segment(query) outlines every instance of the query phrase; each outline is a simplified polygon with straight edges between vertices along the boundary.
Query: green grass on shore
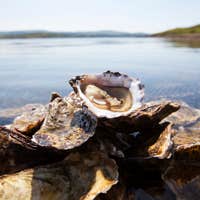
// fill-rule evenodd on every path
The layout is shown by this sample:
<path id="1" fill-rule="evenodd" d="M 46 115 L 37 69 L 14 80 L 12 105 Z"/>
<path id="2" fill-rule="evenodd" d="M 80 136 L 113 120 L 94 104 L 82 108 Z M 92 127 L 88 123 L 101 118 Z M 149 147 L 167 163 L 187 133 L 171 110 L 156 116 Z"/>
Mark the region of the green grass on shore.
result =
<path id="1" fill-rule="evenodd" d="M 180 35 L 193 34 L 200 34 L 200 24 L 198 25 L 186 28 L 177 28 L 173 29 L 163 32 L 155 34 L 152 35 L 155 36 L 176 36 Z"/>

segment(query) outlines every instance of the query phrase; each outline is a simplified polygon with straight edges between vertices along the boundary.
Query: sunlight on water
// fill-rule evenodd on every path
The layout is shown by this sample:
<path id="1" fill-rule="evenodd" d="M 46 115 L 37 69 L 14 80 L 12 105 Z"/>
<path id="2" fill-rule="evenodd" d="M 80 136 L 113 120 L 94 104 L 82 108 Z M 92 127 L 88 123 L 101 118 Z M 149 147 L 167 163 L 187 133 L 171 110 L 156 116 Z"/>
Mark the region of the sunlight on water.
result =
<path id="1" fill-rule="evenodd" d="M 183 46 L 177 46 L 163 39 L 153 38 L 93 38 L 73 39 L 28 39 L 0 40 L 0 108 L 17 107 L 29 103 L 44 103 L 48 102 L 51 91 L 57 91 L 66 96 L 71 89 L 67 81 L 70 77 L 86 73 L 99 73 L 107 70 L 118 71 L 140 78 L 145 85 L 146 101 L 161 98 L 168 98 L 182 100 L 196 107 L 200 108 L 200 52 L 199 48 L 191 48 Z"/>

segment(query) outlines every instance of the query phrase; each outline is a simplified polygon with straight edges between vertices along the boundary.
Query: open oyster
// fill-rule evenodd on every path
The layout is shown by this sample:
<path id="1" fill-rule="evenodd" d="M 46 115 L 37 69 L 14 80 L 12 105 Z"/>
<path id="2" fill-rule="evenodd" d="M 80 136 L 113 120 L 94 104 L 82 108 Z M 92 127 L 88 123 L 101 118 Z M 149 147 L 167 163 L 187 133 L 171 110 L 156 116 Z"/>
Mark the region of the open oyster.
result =
<path id="1" fill-rule="evenodd" d="M 141 102 L 144 96 L 143 86 L 138 79 L 132 78 L 124 74 L 120 74 L 119 72 L 113 72 L 107 71 L 102 74 L 94 75 L 87 75 L 77 76 L 69 81 L 74 90 L 84 102 L 88 107 L 90 111 L 91 111 L 98 117 L 114 118 L 122 116 L 126 116 L 132 112 L 136 109 L 141 106 Z"/>

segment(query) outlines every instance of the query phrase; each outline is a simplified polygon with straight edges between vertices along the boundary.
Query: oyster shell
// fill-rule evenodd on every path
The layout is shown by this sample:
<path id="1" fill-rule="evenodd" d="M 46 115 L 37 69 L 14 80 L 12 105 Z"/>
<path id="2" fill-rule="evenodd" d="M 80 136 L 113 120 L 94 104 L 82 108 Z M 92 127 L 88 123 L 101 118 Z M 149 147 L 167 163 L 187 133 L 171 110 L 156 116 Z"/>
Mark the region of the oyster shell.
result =
<path id="1" fill-rule="evenodd" d="M 24 169 L 43 164 L 52 163 L 64 158 L 63 152 L 58 152 L 51 149 L 43 148 L 39 146 L 35 146 L 35 144 L 31 142 L 29 136 L 21 134 L 22 133 L 12 131 L 9 129 L 0 126 L 0 164 L 1 162 L 0 169 L 0 175 L 16 172 Z"/>
<path id="2" fill-rule="evenodd" d="M 14 131 L 18 131 L 26 135 L 30 135 L 30 136 L 36 132 L 38 130 L 39 130 L 43 122 L 45 117 L 46 107 L 42 105 L 38 106 L 39 107 L 34 108 L 30 111 L 23 112 L 22 115 L 19 116 L 14 119 L 13 123 L 10 128 Z"/>
<path id="3" fill-rule="evenodd" d="M 195 161 L 196 162 L 189 160 L 185 161 L 177 160 L 173 160 L 162 176 L 162 178 L 170 189 L 176 196 L 176 199 L 185 200 L 191 200 L 189 199 L 195 200 L 199 200 L 200 198 L 200 192 L 199 194 L 200 188 L 200 167 L 199 162 Z"/>
<path id="4" fill-rule="evenodd" d="M 171 153 L 173 144 L 171 137 L 172 139 L 172 135 L 171 124 L 167 124 L 167 123 L 165 124 L 161 124 L 165 127 L 162 128 L 165 129 L 161 132 L 159 137 L 156 142 L 152 145 L 148 147 L 148 152 L 151 157 L 159 158 L 160 159 L 169 158 L 171 157 Z"/>
<path id="5" fill-rule="evenodd" d="M 158 102 L 152 102 L 146 103 L 141 107 L 129 115 L 120 117 L 116 119 L 117 118 L 111 119 L 107 119 L 101 118 L 103 119 L 99 120 L 102 125 L 122 132 L 130 133 L 138 131 L 145 131 L 149 132 L 149 129 L 151 129 L 161 122 L 163 119 L 175 112 L 180 108 L 180 105 L 171 101 L 160 101 Z"/>
<path id="6" fill-rule="evenodd" d="M 90 137 L 94 135 L 97 123 L 96 116 L 92 113 L 84 106 L 82 106 L 82 103 L 79 97 L 73 93 L 67 97 L 62 98 L 60 97 L 55 98 L 51 103 L 50 101 L 47 111 L 46 117 L 43 124 L 38 132 L 33 135 L 32 140 L 41 146 L 49 147 L 53 147 L 57 149 L 65 149 L 63 150 L 71 149 L 82 144 L 87 141 Z"/>
<path id="7" fill-rule="evenodd" d="M 78 152 L 69 154 L 63 161 L 48 165 L 41 166 L 30 169 L 24 170 L 17 173 L 3 176 L 0 176 L 0 199 L 8 200 L 27 199 L 56 200 L 64 200 L 68 199 L 73 200 L 93 200 L 97 195 L 101 193 L 105 193 L 114 185 L 118 182 L 118 168 L 116 162 L 108 157 L 106 154 L 96 151 L 98 152 L 90 152 L 82 153 Z"/>
<path id="8" fill-rule="evenodd" d="M 69 81 L 70 85 L 72 86 L 74 90 L 84 102 L 84 103 L 89 109 L 91 111 L 98 117 L 114 118 L 122 116 L 126 116 L 141 106 L 141 102 L 144 96 L 143 86 L 139 80 L 128 76 L 124 74 L 120 74 L 119 72 L 113 72 L 107 71 L 102 74 L 94 75 L 87 75 L 77 76 Z"/>
<path id="9" fill-rule="evenodd" d="M 126 156 L 131 158 L 132 159 L 149 159 L 153 158 L 162 159 L 168 158 L 167 159 L 171 158 L 173 150 L 173 139 L 172 141 L 173 132 L 172 127 L 171 129 L 172 124 L 167 122 L 164 122 L 147 131 L 141 132 L 133 132 L 139 134 L 135 136 L 132 133 L 131 136 L 134 136 L 131 141 L 132 145 L 127 152 L 128 153 Z"/>
<path id="10" fill-rule="evenodd" d="M 181 107 L 179 111 L 175 113 L 174 113 L 166 119 L 166 120 L 170 121 L 176 125 L 173 126 L 174 132 L 174 134 L 172 138 L 173 142 L 173 149 L 175 156 L 176 159 L 187 160 L 189 159 L 194 160 L 199 160 L 200 146 L 200 110 L 190 107 L 186 104 L 182 102 L 180 102 Z"/>

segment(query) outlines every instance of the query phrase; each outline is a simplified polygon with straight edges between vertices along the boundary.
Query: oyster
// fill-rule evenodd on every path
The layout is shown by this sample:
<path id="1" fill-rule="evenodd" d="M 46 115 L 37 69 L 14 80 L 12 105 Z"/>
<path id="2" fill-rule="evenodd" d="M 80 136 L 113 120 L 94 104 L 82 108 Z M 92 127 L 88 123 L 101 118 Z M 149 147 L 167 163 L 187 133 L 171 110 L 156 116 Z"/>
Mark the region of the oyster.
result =
<path id="1" fill-rule="evenodd" d="M 184 161 L 182 160 L 173 160 L 162 176 L 162 178 L 170 189 L 176 195 L 176 199 L 187 200 L 196 200 L 200 199 L 200 192 L 199 194 L 200 188 L 200 169 L 199 160 L 197 163 L 197 159 L 195 162 L 191 160 Z"/>
<path id="2" fill-rule="evenodd" d="M 43 124 L 40 129 L 40 130 L 35 133 L 32 138 L 32 141 L 42 146 L 47 147 L 53 147 L 57 149 L 65 149 L 63 150 L 71 149 L 82 144 L 87 141 L 90 137 L 94 135 L 97 123 L 96 116 L 89 111 L 86 107 L 82 106 L 81 100 L 73 93 L 67 97 L 59 97 L 55 98 L 52 102 L 50 102 L 48 107 L 46 117 Z"/>
<path id="3" fill-rule="evenodd" d="M 130 157 L 136 159 L 149 159 L 154 158 L 163 159 L 167 158 L 167 159 L 171 158 L 173 149 L 173 139 L 172 141 L 173 132 L 172 127 L 171 129 L 172 124 L 167 122 L 164 122 L 147 131 L 135 132 L 131 135 L 135 137 L 133 137 L 132 141 L 132 145 L 128 152 L 127 157 Z M 135 133 L 138 133 L 138 135 L 134 136 L 134 134 Z"/>
<path id="4" fill-rule="evenodd" d="M 174 134 L 172 139 L 173 141 L 173 149 L 175 156 L 176 159 L 182 159 L 186 160 L 190 159 L 195 160 L 199 159 L 200 145 L 200 110 L 189 107 L 186 103 L 180 102 L 181 106 L 181 109 L 177 112 L 168 117 L 166 120 L 173 122 L 175 122 L 175 125 L 173 126 L 174 130 Z"/>
<path id="5" fill-rule="evenodd" d="M 149 129 L 151 129 L 161 122 L 163 119 L 175 112 L 180 108 L 180 105 L 176 103 L 169 101 L 162 101 L 158 102 L 150 102 L 145 104 L 141 107 L 129 115 L 120 117 L 116 119 L 117 118 L 111 119 L 106 119 L 102 118 L 100 123 L 104 125 L 102 126 L 106 126 L 121 132 L 131 133 L 137 131 L 145 131 L 149 132 Z"/>
<path id="6" fill-rule="evenodd" d="M 122 74 L 109 71 L 99 75 L 85 75 L 74 78 L 70 82 L 74 90 L 68 97 L 62 97 L 57 93 L 53 93 L 50 102 L 47 106 L 41 106 L 37 108 L 28 108 L 27 112 L 14 120 L 13 124 L 6 126 L 0 126 L 0 180 L 0 199 L 36 198 L 45 199 L 105 199 L 118 199 L 122 200 L 129 199 L 199 199 L 200 181 L 199 155 L 200 149 L 200 110 L 195 110 L 183 105 L 169 101 L 150 102 L 140 106 L 144 93 L 143 88 L 139 81 Z M 6 119 L 6 117 L 0 113 L 0 119 Z M 111 189 L 107 194 L 98 194 L 106 192 Z M 13 116 L 19 115 L 18 111 Z M 58 151 L 72 149 L 68 151 Z"/>
<path id="7" fill-rule="evenodd" d="M 29 137 L 18 132 L 10 131 L 12 130 L 0 126 L 0 164 L 1 162 L 0 169 L 0 175 L 16 172 L 24 169 L 43 164 L 51 163 L 59 160 L 63 158 L 63 152 L 59 153 L 46 148 L 43 148 L 39 146 L 35 146 L 35 144 L 30 141 Z"/>
<path id="8" fill-rule="evenodd" d="M 10 124 L 12 124 L 14 119 L 20 115 L 25 112 L 28 113 L 40 108 L 41 108 L 42 111 L 44 106 L 41 104 L 27 104 L 27 105 L 17 108 L 11 108 L 0 110 L 0 125 L 2 126 L 6 126 L 10 128 Z"/>
<path id="9" fill-rule="evenodd" d="M 45 106 L 41 105 L 35 108 L 34 108 L 30 111 L 23 112 L 22 115 L 19 116 L 15 118 L 12 125 L 11 124 L 11 129 L 15 131 L 18 131 L 23 134 L 30 135 L 30 136 L 36 132 L 38 130 L 39 130 L 44 120 L 45 116 L 46 109 Z"/>
<path id="10" fill-rule="evenodd" d="M 100 118 L 104 117 L 109 118 L 114 118 L 122 116 L 126 116 L 141 106 L 141 102 L 144 96 L 143 86 L 139 80 L 128 76 L 124 74 L 120 74 L 119 72 L 113 72 L 107 71 L 102 74 L 94 75 L 87 75 L 77 76 L 69 81 L 74 90 L 84 102 L 86 106 L 88 106 L 89 110 L 93 112 L 96 116 Z"/>
<path id="11" fill-rule="evenodd" d="M 161 124 L 164 126 L 164 130 L 161 132 L 159 137 L 156 142 L 152 145 L 148 147 L 148 152 L 150 156 L 155 157 L 160 159 L 169 158 L 171 157 L 171 152 L 173 144 L 172 139 L 171 140 L 172 135 L 171 124 L 167 124 Z"/>
<path id="12" fill-rule="evenodd" d="M 31 199 L 54 200 L 64 200 L 68 199 L 73 200 L 90 200 L 95 199 L 96 196 L 101 193 L 105 193 L 114 185 L 118 182 L 118 168 L 115 161 L 111 159 L 105 154 L 98 151 L 94 152 L 80 153 L 78 152 L 69 154 L 63 161 L 48 165 L 41 166 L 30 169 L 24 170 L 20 172 L 13 174 L 2 176 L 0 178 L 0 199 L 7 199 L 11 200 L 22 199 Z"/>

